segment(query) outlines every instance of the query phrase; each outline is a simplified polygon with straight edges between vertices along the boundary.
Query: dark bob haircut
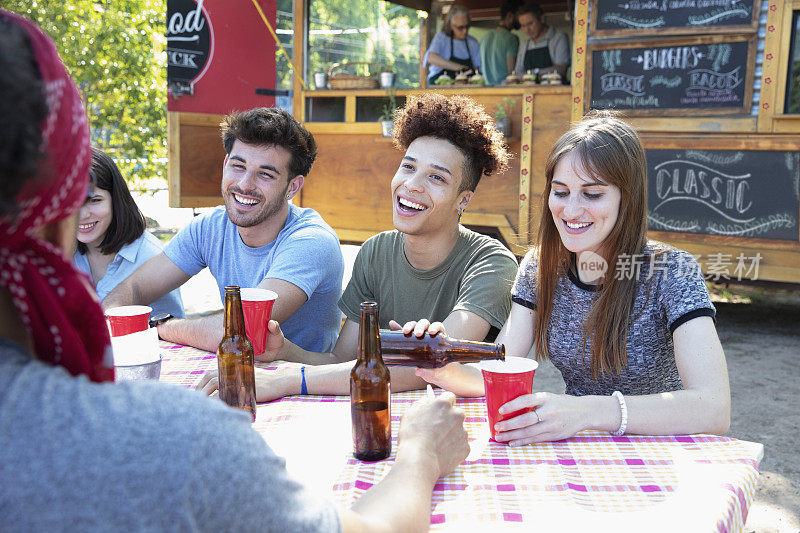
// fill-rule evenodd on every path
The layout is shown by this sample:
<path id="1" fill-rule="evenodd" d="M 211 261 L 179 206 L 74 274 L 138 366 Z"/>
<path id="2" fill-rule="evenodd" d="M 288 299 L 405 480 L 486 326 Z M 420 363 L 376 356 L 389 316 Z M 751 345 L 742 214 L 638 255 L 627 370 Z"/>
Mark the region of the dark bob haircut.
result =
<path id="1" fill-rule="evenodd" d="M 312 134 L 289 113 L 279 108 L 265 108 L 261 107 L 242 112 L 232 112 L 220 123 L 223 146 L 227 154 L 231 153 L 235 140 L 251 145 L 262 146 L 279 146 L 289 151 L 291 156 L 289 165 L 290 179 L 298 175 L 307 176 L 317 155 L 317 146 Z"/>
<path id="2" fill-rule="evenodd" d="M 93 185 L 109 192 L 111 197 L 112 219 L 104 237 L 100 244 L 100 252 L 105 255 L 116 254 L 124 246 L 133 242 L 141 236 L 145 229 L 145 219 L 131 195 L 127 185 L 114 161 L 106 154 L 93 146 L 90 172 Z M 87 246 L 79 241 L 77 245 L 80 254 L 87 254 Z"/>
<path id="3" fill-rule="evenodd" d="M 397 112 L 393 134 L 395 145 L 404 151 L 417 137 L 430 136 L 446 140 L 458 148 L 465 156 L 464 176 L 460 189 L 474 191 L 483 175 L 489 175 L 506 169 L 509 157 L 503 136 L 496 128 L 493 118 L 489 116 L 483 107 L 470 98 L 462 96 L 447 97 L 437 93 L 425 93 L 408 97 L 405 107 Z"/>
<path id="4" fill-rule="evenodd" d="M 13 215 L 18 207 L 15 199 L 26 181 L 35 179 L 39 166 L 44 160 L 42 146 L 42 124 L 48 113 L 43 82 L 31 48 L 28 36 L 21 27 L 4 19 L 0 14 L 0 115 L 3 119 L 3 126 L 0 130 L 0 215 Z"/>

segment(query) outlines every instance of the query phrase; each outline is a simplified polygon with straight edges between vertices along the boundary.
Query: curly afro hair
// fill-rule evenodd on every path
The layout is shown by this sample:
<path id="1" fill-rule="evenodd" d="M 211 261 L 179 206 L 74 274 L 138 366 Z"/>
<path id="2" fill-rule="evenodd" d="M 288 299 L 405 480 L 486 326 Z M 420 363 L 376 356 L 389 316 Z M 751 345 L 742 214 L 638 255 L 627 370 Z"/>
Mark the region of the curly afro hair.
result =
<path id="1" fill-rule="evenodd" d="M 503 136 L 497 129 L 492 118 L 481 105 L 468 97 L 460 96 L 447 97 L 437 93 L 424 93 L 419 95 L 409 96 L 405 106 L 397 112 L 393 133 L 394 142 L 397 147 L 404 150 L 418 137 L 431 136 L 449 141 L 465 155 L 464 177 L 460 189 L 474 191 L 483 175 L 490 175 L 506 168 L 509 156 Z"/>

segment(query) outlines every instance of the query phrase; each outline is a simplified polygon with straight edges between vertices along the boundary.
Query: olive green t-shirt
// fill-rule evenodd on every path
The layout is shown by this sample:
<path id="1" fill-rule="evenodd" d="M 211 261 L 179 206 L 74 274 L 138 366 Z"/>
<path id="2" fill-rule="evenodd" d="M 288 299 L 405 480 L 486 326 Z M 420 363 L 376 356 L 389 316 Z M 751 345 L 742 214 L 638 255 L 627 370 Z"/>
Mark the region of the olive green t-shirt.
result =
<path id="1" fill-rule="evenodd" d="M 513 254 L 498 241 L 462 227 L 458 241 L 449 255 L 441 264 L 430 270 L 420 270 L 413 267 L 406 258 L 403 246 L 403 234 L 395 230 L 381 233 L 372 237 L 363 244 L 355 260 L 351 279 L 339 301 L 339 308 L 351 320 L 358 322 L 360 317 L 360 304 L 365 301 L 376 301 L 379 307 L 379 324 L 381 328 L 388 328 L 389 321 L 393 319 L 402 324 L 408 321 L 426 318 L 432 321 L 443 321 L 453 310 L 466 310 L 483 318 L 493 327 L 489 337 L 494 337 L 505 321 L 510 311 L 510 290 L 517 271 L 517 263 Z"/>

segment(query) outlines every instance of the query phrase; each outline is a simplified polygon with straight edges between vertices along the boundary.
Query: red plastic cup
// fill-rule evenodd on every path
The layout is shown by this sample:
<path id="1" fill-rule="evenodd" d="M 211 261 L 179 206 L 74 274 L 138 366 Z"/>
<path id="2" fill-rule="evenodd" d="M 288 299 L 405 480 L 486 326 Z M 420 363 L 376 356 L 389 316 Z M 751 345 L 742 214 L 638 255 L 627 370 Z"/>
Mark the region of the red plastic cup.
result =
<path id="1" fill-rule="evenodd" d="M 532 408 L 527 408 L 503 415 L 498 412 L 500 407 L 510 401 L 520 396 L 532 393 L 532 385 L 535 372 L 538 367 L 538 362 L 529 358 L 507 356 L 504 361 L 495 360 L 483 361 L 479 364 L 483 375 L 489 426 L 492 439 L 496 436 L 495 424 L 501 421 L 509 419 L 532 410 Z"/>
<path id="2" fill-rule="evenodd" d="M 242 288 L 240 292 L 241 296 L 244 318 L 246 335 L 253 346 L 255 356 L 263 353 L 265 349 L 268 332 L 267 324 L 270 319 L 272 307 L 278 296 L 274 291 L 257 288 Z"/>
<path id="3" fill-rule="evenodd" d="M 148 306 L 135 305 L 110 308 L 104 312 L 109 322 L 111 335 L 117 337 L 147 330 L 149 326 L 149 320 L 152 308 Z"/>

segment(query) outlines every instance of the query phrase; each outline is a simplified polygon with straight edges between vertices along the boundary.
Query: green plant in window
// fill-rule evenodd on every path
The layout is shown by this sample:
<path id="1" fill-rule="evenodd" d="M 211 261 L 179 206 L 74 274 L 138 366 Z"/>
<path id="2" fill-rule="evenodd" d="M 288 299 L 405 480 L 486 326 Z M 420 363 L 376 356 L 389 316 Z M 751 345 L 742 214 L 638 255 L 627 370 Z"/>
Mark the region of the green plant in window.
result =
<path id="1" fill-rule="evenodd" d="M 496 109 L 494 116 L 495 120 L 500 120 L 508 118 L 512 108 L 516 105 L 516 100 L 508 97 L 505 97 L 502 102 L 498 103 Z"/>
<path id="2" fill-rule="evenodd" d="M 382 121 L 389 121 L 393 120 L 397 107 L 396 98 L 396 89 L 392 88 L 388 88 L 386 91 L 386 97 L 379 120 Z"/>

